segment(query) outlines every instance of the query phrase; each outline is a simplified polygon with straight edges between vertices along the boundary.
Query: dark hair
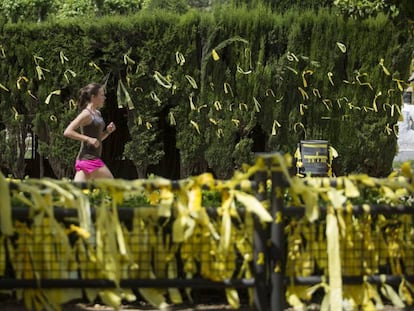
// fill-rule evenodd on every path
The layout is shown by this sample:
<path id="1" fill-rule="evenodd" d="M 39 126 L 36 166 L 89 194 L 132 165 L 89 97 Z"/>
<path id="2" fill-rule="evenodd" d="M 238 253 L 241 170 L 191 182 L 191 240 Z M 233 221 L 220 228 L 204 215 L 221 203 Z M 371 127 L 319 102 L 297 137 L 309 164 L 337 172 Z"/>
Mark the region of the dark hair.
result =
<path id="1" fill-rule="evenodd" d="M 93 95 L 97 95 L 99 91 L 102 87 L 103 86 L 97 83 L 91 83 L 81 88 L 79 92 L 79 96 L 77 104 L 80 111 L 84 109 L 90 100 Z"/>

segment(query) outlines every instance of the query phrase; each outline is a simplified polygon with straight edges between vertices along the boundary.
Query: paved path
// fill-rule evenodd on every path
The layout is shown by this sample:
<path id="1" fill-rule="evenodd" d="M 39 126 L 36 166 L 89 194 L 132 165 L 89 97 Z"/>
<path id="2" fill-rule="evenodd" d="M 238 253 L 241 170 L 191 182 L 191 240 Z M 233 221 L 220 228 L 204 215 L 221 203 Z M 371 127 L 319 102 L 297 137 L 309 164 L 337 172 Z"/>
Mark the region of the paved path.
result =
<path id="1" fill-rule="evenodd" d="M 229 305 L 223 304 L 202 304 L 194 306 L 175 306 L 167 311 L 211 311 L 234 310 Z M 62 307 L 62 311 L 114 311 L 114 309 L 110 307 L 98 304 L 88 304 L 78 303 L 76 304 L 67 304 Z M 0 301 L 0 310 L 15 311 L 28 311 L 23 304 L 14 302 L 8 302 L 4 303 Z M 137 305 L 126 305 L 122 306 L 121 311 L 153 311 L 160 310 L 144 304 L 141 307 L 138 303 Z M 406 309 L 403 309 L 390 306 L 385 306 L 381 311 L 401 311 L 414 310 L 410 308 Z M 312 304 L 306 307 L 306 311 L 316 311 L 320 310 L 320 306 L 316 304 Z M 247 306 L 242 306 L 237 311 L 249 311 L 252 309 Z M 294 311 L 291 307 L 285 310 L 288 311 Z"/>
<path id="2" fill-rule="evenodd" d="M 229 310 L 233 310 L 229 305 L 223 304 L 201 304 L 193 306 L 188 305 L 178 306 L 174 306 L 169 309 L 166 309 L 166 311 L 191 311 L 195 310 L 203 311 L 201 310 L 210 311 Z M 107 306 L 98 304 L 88 304 L 78 303 L 76 304 L 66 304 L 62 306 L 62 311 L 115 311 L 112 307 Z M 0 310 L 11 311 L 30 311 L 26 309 L 23 303 L 13 302 L 0 302 Z M 137 304 L 135 305 L 123 305 L 121 308 L 122 311 L 153 311 L 160 310 L 148 305 L 143 304 L 141 305 Z M 242 306 L 238 311 L 249 311 L 252 309 L 247 306 Z"/>

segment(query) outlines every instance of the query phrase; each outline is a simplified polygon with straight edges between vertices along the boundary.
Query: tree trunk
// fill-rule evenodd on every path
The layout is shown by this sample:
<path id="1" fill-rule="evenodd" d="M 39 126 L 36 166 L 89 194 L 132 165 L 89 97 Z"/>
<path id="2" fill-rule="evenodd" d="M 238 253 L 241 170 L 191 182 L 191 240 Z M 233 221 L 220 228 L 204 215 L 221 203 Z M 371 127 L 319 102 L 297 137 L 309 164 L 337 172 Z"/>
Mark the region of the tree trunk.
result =
<path id="1" fill-rule="evenodd" d="M 61 179 L 65 177 L 68 178 L 73 178 L 74 170 L 73 168 L 68 168 L 63 166 L 60 160 L 61 159 L 50 157 L 49 156 L 48 161 L 49 163 L 54 173 L 54 174 L 57 179 Z"/>
<path id="2" fill-rule="evenodd" d="M 142 167 L 134 166 L 136 167 L 136 171 L 139 179 L 144 179 L 148 176 L 146 176 L 147 170 L 147 166 L 140 166 Z"/>

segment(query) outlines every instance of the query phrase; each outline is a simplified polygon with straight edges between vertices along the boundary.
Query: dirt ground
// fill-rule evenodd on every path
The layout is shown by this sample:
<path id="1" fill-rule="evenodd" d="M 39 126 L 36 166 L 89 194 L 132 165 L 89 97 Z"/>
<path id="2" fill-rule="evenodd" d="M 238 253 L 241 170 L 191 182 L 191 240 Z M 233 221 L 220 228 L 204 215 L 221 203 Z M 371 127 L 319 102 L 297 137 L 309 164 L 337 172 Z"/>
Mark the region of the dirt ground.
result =
<path id="1" fill-rule="evenodd" d="M 165 311 L 183 311 L 204 310 L 208 311 L 229 310 L 233 310 L 229 305 L 223 303 L 219 304 L 199 304 L 195 305 L 185 304 L 177 306 L 172 306 Z M 111 307 L 99 304 L 90 304 L 84 303 L 78 302 L 80 303 L 72 303 L 66 304 L 62 306 L 62 311 L 113 311 L 115 310 Z M 9 301 L 5 302 L 0 302 L 0 310 L 11 311 L 30 311 L 24 305 L 24 303 L 13 301 Z M 136 303 L 134 304 L 127 304 L 122 306 L 120 310 L 127 311 L 152 311 L 159 310 L 145 303 Z M 247 306 L 241 306 L 240 311 L 247 311 L 251 309 Z"/>
<path id="2" fill-rule="evenodd" d="M 192 303 L 186 302 L 180 305 L 172 305 L 165 311 L 180 311 L 203 310 L 209 311 L 228 310 L 233 310 L 226 302 L 224 296 L 212 295 L 209 297 L 203 294 L 203 298 L 199 299 L 198 303 Z M 75 301 L 62 305 L 61 311 L 115 311 L 112 307 L 107 306 L 100 303 L 87 303 L 84 301 Z M 13 297 L 0 295 L 0 311 L 37 311 L 35 310 L 28 310 L 22 301 L 16 301 Z M 146 302 L 137 300 L 136 302 L 122 305 L 121 310 L 124 311 L 154 311 L 159 309 L 155 308 Z M 242 302 L 241 307 L 237 310 L 242 311 L 246 311 L 251 310 L 247 304 Z"/>
<path id="3" fill-rule="evenodd" d="M 77 303 L 75 304 L 66 304 L 62 306 L 62 311 L 113 311 L 114 309 L 110 307 L 98 304 L 91 304 Z M 233 310 L 227 305 L 199 305 L 193 306 L 187 305 L 189 306 L 175 306 L 166 310 L 171 311 L 180 311 L 203 310 L 209 311 L 228 310 Z M 22 303 L 16 303 L 9 302 L 4 304 L 0 303 L 0 310 L 11 311 L 28 311 Z M 131 311 L 153 311 L 158 310 L 150 306 L 128 305 L 123 305 L 120 310 Z M 251 310 L 247 307 L 243 307 L 237 310 L 244 311 Z"/>
<path id="4" fill-rule="evenodd" d="M 205 292 L 201 299 L 199 299 L 197 303 L 185 303 L 181 305 L 173 305 L 164 311 L 197 311 L 195 310 L 206 311 L 233 310 L 226 302 L 223 296 L 214 294 L 207 296 Z M 114 311 L 114 308 L 98 303 L 86 303 L 83 301 L 75 301 L 62 305 L 61 311 Z M 23 302 L 16 301 L 13 297 L 7 296 L 2 296 L 0 293 L 0 311 L 37 311 L 35 310 L 28 310 L 25 306 Z M 143 301 L 137 301 L 133 303 L 122 305 L 120 310 L 125 311 L 154 311 L 158 309 Z M 398 308 L 390 306 L 386 306 L 382 311 L 414 311 L 414 307 Z M 247 305 L 247 301 L 243 301 L 243 297 L 241 297 L 241 307 L 237 310 L 242 311 L 249 311 L 252 309 Z M 306 311 L 319 311 L 320 309 L 319 305 L 315 303 L 306 306 Z M 286 308 L 286 311 L 294 311 L 294 308 Z"/>
<path id="5" fill-rule="evenodd" d="M 172 306 L 165 311 L 192 311 L 201 310 L 209 311 L 230 310 L 234 310 L 229 305 L 222 303 L 217 304 L 205 304 Z M 61 311 L 114 311 L 114 308 L 99 304 L 89 304 L 78 302 L 80 303 L 71 303 L 63 305 Z M 0 310 L 11 311 L 31 311 L 25 308 L 24 304 L 14 301 L 0 302 Z M 137 303 L 132 305 L 123 305 L 121 308 L 122 311 L 152 311 L 159 310 L 145 303 Z M 381 310 L 384 311 L 412 311 L 414 308 L 402 308 L 404 309 L 388 306 Z M 308 311 L 316 311 L 321 310 L 317 304 L 308 305 L 306 309 Z M 242 311 L 249 311 L 252 309 L 246 305 L 243 305 L 237 310 Z M 293 308 L 287 308 L 286 311 L 293 311 Z"/>

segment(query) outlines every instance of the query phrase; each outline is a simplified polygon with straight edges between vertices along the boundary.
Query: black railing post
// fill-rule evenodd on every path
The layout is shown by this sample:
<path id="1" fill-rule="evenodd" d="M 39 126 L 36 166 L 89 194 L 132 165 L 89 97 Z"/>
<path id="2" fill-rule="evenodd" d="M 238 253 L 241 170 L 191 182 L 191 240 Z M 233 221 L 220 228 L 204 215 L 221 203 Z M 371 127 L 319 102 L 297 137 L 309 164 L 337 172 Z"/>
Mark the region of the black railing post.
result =
<path id="1" fill-rule="evenodd" d="M 254 223 L 254 234 L 253 238 L 254 252 L 253 265 L 255 282 L 254 293 L 253 310 L 258 311 L 269 311 L 268 274 L 268 250 L 266 241 L 267 241 L 269 235 L 267 229 L 268 225 L 263 223 L 256 215 L 253 215 Z M 264 158 L 258 155 L 257 162 L 261 168 L 256 173 L 254 177 L 257 185 L 256 198 L 266 206 L 266 201 L 268 198 L 266 188 L 266 183 L 268 175 L 268 170 L 264 162 Z"/>
<path id="2" fill-rule="evenodd" d="M 284 194 L 284 184 L 281 166 L 277 157 L 274 157 L 272 161 L 271 170 L 271 183 L 272 187 L 270 193 L 270 208 L 273 219 L 271 226 L 270 240 L 271 240 L 269 259 L 270 263 L 270 276 L 271 288 L 270 303 L 271 311 L 281 311 L 285 310 L 286 304 L 286 287 L 284 282 L 285 278 L 285 247 L 284 224 L 284 204 L 283 200 Z"/>

